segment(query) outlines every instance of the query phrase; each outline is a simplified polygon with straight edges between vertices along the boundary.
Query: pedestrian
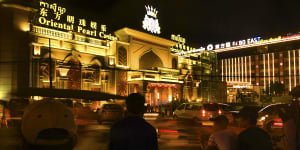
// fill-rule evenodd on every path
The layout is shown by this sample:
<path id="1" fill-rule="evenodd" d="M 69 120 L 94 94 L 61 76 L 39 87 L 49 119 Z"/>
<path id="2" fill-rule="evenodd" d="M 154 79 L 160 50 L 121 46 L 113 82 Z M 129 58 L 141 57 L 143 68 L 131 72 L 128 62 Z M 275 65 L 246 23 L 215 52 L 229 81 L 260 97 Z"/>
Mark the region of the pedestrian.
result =
<path id="1" fill-rule="evenodd" d="M 248 106 L 245 106 L 239 113 L 239 121 L 240 127 L 245 128 L 245 130 L 241 132 L 238 136 L 238 150 L 272 150 L 272 145 L 270 136 L 267 132 L 260 128 L 256 126 L 258 115 L 256 108 Z"/>
<path id="2" fill-rule="evenodd" d="M 118 122 L 111 127 L 110 138 L 109 150 L 158 150 L 157 138 L 157 134 L 155 128 L 148 123 L 143 119 L 143 115 L 145 111 L 144 102 L 145 104 L 145 98 L 141 95 L 137 93 L 132 93 L 134 94 L 130 94 L 126 100 L 127 109 L 129 114 L 122 120 Z"/>
<path id="3" fill-rule="evenodd" d="M 231 130 L 227 128 L 229 123 L 229 122 L 226 116 L 222 115 L 220 116 L 219 116 L 214 119 L 213 118 L 214 123 L 213 127 L 214 133 L 210 136 L 206 150 L 218 149 L 219 150 L 236 150 L 237 148 L 237 136 L 234 131 Z"/>
<path id="4" fill-rule="evenodd" d="M 165 109 L 164 105 L 161 105 L 160 110 L 161 114 L 160 112 L 162 119 L 164 117 L 165 113 Z"/>
<path id="5" fill-rule="evenodd" d="M 76 143 L 77 139 L 77 127 L 75 123 L 74 116 L 70 108 L 58 101 L 50 99 L 46 100 L 43 100 L 31 103 L 25 110 L 22 121 L 21 130 L 22 135 L 23 139 L 23 149 L 26 150 L 72 150 Z"/>
<path id="6" fill-rule="evenodd" d="M 169 107 L 167 103 L 165 106 L 165 116 L 168 117 Z"/>
<path id="7" fill-rule="evenodd" d="M 283 131 L 285 147 L 286 150 L 298 150 L 300 149 L 297 137 L 297 130 L 300 130 L 298 129 L 297 128 L 296 120 L 297 114 L 297 104 L 295 107 L 295 104 L 287 104 L 287 106 L 280 109 L 279 111 L 279 115 L 283 122 Z"/>

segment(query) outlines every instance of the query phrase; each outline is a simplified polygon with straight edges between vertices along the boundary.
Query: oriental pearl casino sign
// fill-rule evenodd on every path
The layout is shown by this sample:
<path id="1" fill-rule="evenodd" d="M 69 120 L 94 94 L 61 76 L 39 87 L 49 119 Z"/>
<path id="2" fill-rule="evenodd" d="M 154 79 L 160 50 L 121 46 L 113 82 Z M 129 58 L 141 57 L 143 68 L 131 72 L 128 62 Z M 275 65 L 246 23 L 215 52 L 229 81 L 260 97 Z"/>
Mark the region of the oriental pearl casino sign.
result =
<path id="1" fill-rule="evenodd" d="M 112 40 L 119 40 L 115 36 L 106 32 L 107 28 L 105 24 L 101 24 L 95 21 L 86 19 L 87 18 L 75 16 L 71 14 L 68 13 L 67 8 L 64 7 L 57 3 L 53 1 L 49 2 L 47 2 L 51 0 L 40 0 L 38 3 L 39 9 L 38 7 L 39 10 L 34 18 L 33 23 L 35 25 L 64 31 L 68 31 L 78 33 L 87 36 L 101 39 Z"/>
<path id="2" fill-rule="evenodd" d="M 154 8 L 151 6 L 145 6 L 147 14 L 146 12 L 146 14 L 143 21 L 143 29 L 144 29 L 150 32 L 155 34 L 159 34 L 161 33 L 159 24 L 157 16 L 158 11 Z"/>

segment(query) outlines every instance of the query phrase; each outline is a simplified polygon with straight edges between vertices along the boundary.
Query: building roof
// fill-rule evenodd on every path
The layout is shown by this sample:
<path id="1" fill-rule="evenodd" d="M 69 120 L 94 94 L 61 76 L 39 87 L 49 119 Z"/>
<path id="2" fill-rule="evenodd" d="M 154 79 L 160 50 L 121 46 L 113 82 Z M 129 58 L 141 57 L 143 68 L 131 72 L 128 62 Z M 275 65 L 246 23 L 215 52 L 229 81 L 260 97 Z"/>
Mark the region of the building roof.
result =
<path id="1" fill-rule="evenodd" d="M 153 35 L 139 31 L 125 27 L 121 29 L 116 31 L 115 33 L 118 38 L 122 41 L 129 41 L 129 37 L 134 37 L 134 38 L 149 42 L 160 45 L 164 46 L 171 47 L 177 44 L 178 43 L 167 39 L 166 39 Z"/>

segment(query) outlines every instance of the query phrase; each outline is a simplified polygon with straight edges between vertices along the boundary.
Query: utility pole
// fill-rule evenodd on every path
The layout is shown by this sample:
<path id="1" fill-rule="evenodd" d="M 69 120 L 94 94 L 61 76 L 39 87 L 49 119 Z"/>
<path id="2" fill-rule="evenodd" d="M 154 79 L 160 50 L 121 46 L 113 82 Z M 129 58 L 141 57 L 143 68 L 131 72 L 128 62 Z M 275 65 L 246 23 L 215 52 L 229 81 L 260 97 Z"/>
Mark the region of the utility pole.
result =
<path id="1" fill-rule="evenodd" d="M 50 84 L 50 88 L 52 88 L 52 64 L 51 51 L 51 40 L 49 37 L 49 76 Z"/>

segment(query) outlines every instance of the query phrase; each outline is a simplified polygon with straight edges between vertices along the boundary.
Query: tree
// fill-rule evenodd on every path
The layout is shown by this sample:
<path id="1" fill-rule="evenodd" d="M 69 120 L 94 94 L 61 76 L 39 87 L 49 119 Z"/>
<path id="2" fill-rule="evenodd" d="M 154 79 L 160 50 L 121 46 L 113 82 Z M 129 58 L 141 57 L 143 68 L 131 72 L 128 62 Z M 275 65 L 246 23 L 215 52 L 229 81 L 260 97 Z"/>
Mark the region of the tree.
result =
<path id="1" fill-rule="evenodd" d="M 298 85 L 294 88 L 293 88 L 290 94 L 295 98 L 296 98 L 300 97 L 300 86 Z"/>
<path id="2" fill-rule="evenodd" d="M 282 95 L 285 90 L 285 89 L 284 85 L 278 82 L 274 82 L 276 83 L 271 83 L 270 86 L 270 93 L 271 91 L 270 95 L 278 95 L 278 96 Z"/>

